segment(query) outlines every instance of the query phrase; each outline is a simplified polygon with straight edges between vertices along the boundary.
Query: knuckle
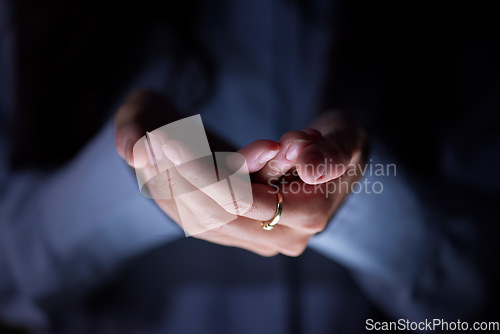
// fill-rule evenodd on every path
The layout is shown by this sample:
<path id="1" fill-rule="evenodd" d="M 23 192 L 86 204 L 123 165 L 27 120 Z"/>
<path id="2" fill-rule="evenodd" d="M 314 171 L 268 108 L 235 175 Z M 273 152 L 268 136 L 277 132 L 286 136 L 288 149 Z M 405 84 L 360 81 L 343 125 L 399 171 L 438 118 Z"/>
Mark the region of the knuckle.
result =
<path id="1" fill-rule="evenodd" d="M 190 237 L 197 239 L 208 241 L 210 242 L 214 242 L 214 241 L 217 237 L 218 236 L 217 233 L 212 230 L 208 230 L 200 233 L 194 234 Z"/>
<path id="2" fill-rule="evenodd" d="M 196 188 L 200 189 L 204 187 L 205 183 L 205 181 L 202 175 L 194 173 L 191 175 L 189 175 L 189 180 Z"/>
<path id="3" fill-rule="evenodd" d="M 247 202 L 249 201 L 243 200 L 232 199 L 222 205 L 223 209 L 232 214 L 243 215 L 247 214 L 251 212 L 253 208 L 253 203 Z"/>
<path id="4" fill-rule="evenodd" d="M 295 257 L 296 257 L 302 254 L 305 250 L 307 246 L 308 240 L 310 238 L 302 238 L 294 242 L 290 242 L 283 244 L 280 250 L 281 253 L 288 256 Z"/>
<path id="5" fill-rule="evenodd" d="M 314 234 L 322 231 L 326 226 L 328 220 L 324 217 L 313 217 L 303 221 L 302 225 L 303 229 L 310 233 Z"/>
<path id="6" fill-rule="evenodd" d="M 185 168 L 180 171 L 182 176 L 187 180 L 194 186 L 199 189 L 203 188 L 206 184 L 206 180 L 205 177 L 199 170 L 191 168 Z"/>
<path id="7" fill-rule="evenodd" d="M 224 202 L 221 206 L 224 210 L 232 214 L 236 214 L 236 209 L 237 203 L 235 200 L 231 199 L 231 200 Z"/>
<path id="8" fill-rule="evenodd" d="M 225 224 L 219 215 L 215 213 L 208 213 L 203 216 L 202 222 L 205 227 L 214 232 L 222 233 L 225 229 Z"/>
<path id="9" fill-rule="evenodd" d="M 185 186 L 185 182 L 184 182 L 178 177 L 173 176 L 168 178 L 168 182 L 174 196 L 182 195 L 183 194 L 188 192 Z"/>
<path id="10" fill-rule="evenodd" d="M 209 224 L 204 224 L 208 230 L 216 234 L 225 234 L 226 229 L 224 225 L 224 224 L 217 223 L 213 224 L 207 223 Z"/>
<path id="11" fill-rule="evenodd" d="M 267 250 L 261 250 L 257 251 L 257 254 L 264 257 L 272 257 L 278 255 L 279 253 L 278 251 L 271 249 Z"/>
<path id="12" fill-rule="evenodd" d="M 283 254 L 292 257 L 297 257 L 301 255 L 304 252 L 305 248 L 306 247 L 299 247 L 301 248 L 294 247 L 293 248 L 287 249 L 282 251 Z"/>

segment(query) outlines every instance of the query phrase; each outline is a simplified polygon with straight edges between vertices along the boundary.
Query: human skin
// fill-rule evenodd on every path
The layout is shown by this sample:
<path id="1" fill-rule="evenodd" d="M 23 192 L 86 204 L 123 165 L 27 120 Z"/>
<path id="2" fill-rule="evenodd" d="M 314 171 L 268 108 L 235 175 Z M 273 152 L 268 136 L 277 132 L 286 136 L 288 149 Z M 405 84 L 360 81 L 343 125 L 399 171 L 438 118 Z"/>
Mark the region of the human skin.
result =
<path id="1" fill-rule="evenodd" d="M 177 205 L 182 205 L 184 210 L 193 213 L 200 222 L 208 227 L 203 232 L 191 235 L 196 238 L 227 246 L 242 248 L 263 256 L 271 256 L 281 253 L 288 256 L 298 256 L 304 251 L 311 236 L 322 231 L 348 195 L 347 190 L 328 193 L 333 186 L 342 182 L 350 184 L 359 179 L 364 162 L 363 157 L 366 150 L 366 136 L 361 128 L 338 112 L 326 112 L 318 117 L 308 129 L 287 132 L 276 142 L 269 140 L 257 140 L 238 150 L 245 158 L 252 180 L 253 201 L 234 203 L 234 198 L 229 197 L 215 187 L 209 191 L 192 191 L 201 189 L 208 184 L 201 173 L 202 165 L 179 168 L 179 162 L 189 154 L 189 148 L 176 141 L 170 141 L 160 149 L 170 161 L 174 172 L 169 175 L 169 180 L 180 193 L 189 194 L 181 200 L 153 199 L 162 210 L 177 223 L 182 226 Z M 115 142 L 117 152 L 130 166 L 134 167 L 133 146 L 146 132 L 181 118 L 172 103 L 155 93 L 144 91 L 137 91 L 128 98 L 115 114 Z M 278 198 L 277 193 L 278 188 L 283 198 L 283 212 L 278 224 L 270 232 L 262 229 L 262 221 L 268 221 L 275 216 Z M 229 147 L 208 132 L 210 143 L 217 142 L 217 148 Z M 158 110 L 165 111 L 159 117 Z M 240 209 L 235 212 L 235 205 Z"/>

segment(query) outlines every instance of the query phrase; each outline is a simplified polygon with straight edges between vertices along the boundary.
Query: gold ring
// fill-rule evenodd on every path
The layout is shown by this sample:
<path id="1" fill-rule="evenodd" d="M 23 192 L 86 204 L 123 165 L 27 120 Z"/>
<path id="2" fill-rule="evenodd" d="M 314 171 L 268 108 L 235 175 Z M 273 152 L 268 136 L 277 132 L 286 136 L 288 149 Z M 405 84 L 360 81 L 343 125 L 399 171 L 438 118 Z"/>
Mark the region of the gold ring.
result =
<path id="1" fill-rule="evenodd" d="M 283 201 L 281 193 L 277 192 L 278 197 L 278 201 L 276 213 L 274 217 L 271 220 L 267 221 L 263 221 L 261 225 L 263 229 L 269 231 L 273 229 L 280 219 L 283 210 L 282 201 Z"/>

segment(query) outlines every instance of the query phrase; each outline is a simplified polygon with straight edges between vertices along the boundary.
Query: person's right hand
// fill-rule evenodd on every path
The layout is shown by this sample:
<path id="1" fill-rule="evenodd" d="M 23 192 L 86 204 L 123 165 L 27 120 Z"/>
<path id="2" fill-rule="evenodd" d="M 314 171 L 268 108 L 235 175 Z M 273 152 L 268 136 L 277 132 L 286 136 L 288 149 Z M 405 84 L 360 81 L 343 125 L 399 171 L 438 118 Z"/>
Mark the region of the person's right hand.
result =
<path id="1" fill-rule="evenodd" d="M 361 148 L 349 142 L 350 135 L 344 140 L 337 142 L 338 135 L 350 130 L 343 128 L 335 135 L 323 136 L 319 131 L 311 129 L 288 132 L 280 139 L 279 143 L 263 140 L 255 141 L 237 152 L 244 156 L 254 180 L 250 183 L 236 178 L 231 181 L 232 191 L 228 191 L 227 183 L 218 181 L 214 174 L 211 156 L 206 159 L 198 159 L 186 143 L 167 139 L 165 145 L 161 146 L 160 140 L 151 140 L 152 150 L 162 154 L 161 163 L 168 170 L 159 181 L 151 183 L 152 196 L 161 209 L 177 222 L 188 234 L 200 239 L 223 245 L 242 248 L 264 256 L 271 256 L 280 253 L 290 256 L 298 256 L 304 251 L 311 237 L 325 228 L 329 220 L 349 193 L 349 189 L 343 189 L 339 177 L 349 170 L 341 181 L 349 187 L 360 177 L 361 159 Z M 277 211 L 278 193 L 283 197 L 283 213 L 278 223 L 271 231 L 263 229 L 263 223 L 273 218 Z M 297 172 L 299 176 L 285 175 L 292 168 L 309 165 L 313 168 Z M 228 173 L 219 170 L 220 180 L 224 181 L 240 167 L 238 165 Z M 170 186 L 174 199 L 162 199 L 161 194 Z M 308 158 L 311 153 L 322 154 L 322 159 Z M 341 142 L 349 146 L 338 147 Z M 165 166 L 165 158 L 170 164 Z M 337 165 L 341 168 L 329 168 Z M 270 161 L 275 162 L 270 167 Z"/>
<path id="2" fill-rule="evenodd" d="M 359 138 L 356 127 L 346 126 L 334 119 L 321 121 L 327 128 L 317 127 L 321 132 L 314 130 L 307 130 L 287 133 L 282 138 L 279 144 L 269 140 L 258 140 L 237 151 L 245 157 L 249 172 L 262 182 L 251 182 L 252 200 L 236 200 L 227 189 L 210 177 L 211 166 L 207 166 L 205 161 L 198 160 L 194 163 L 185 163 L 193 160 L 189 147 L 174 140 L 168 141 L 164 146 L 153 147 L 153 151 L 163 153 L 168 165 L 168 174 L 163 175 L 163 181 L 156 183 L 158 189 L 152 187 L 151 192 L 155 201 L 164 212 L 194 237 L 223 245 L 242 248 L 264 256 L 271 256 L 280 253 L 291 256 L 298 256 L 304 251 L 311 236 L 324 229 L 329 219 L 348 193 L 324 195 L 329 186 L 339 182 L 336 173 L 319 174 L 303 175 L 308 184 L 301 180 L 301 192 L 289 191 L 292 184 L 280 186 L 279 190 L 283 195 L 283 215 L 278 225 L 271 231 L 264 230 L 261 225 L 263 221 L 268 221 L 275 215 L 278 201 L 277 193 L 278 189 L 268 182 L 270 176 L 280 177 L 283 172 L 304 160 L 314 151 L 325 153 L 334 158 L 334 162 L 346 166 L 351 162 L 359 166 L 362 147 L 358 144 Z M 140 124 L 136 124 L 138 118 L 132 112 L 132 117 L 117 116 L 117 151 L 135 168 L 131 146 L 145 133 L 134 130 L 142 128 Z M 170 184 L 174 194 L 180 194 L 177 198 L 166 199 L 155 196 L 155 191 Z M 278 162 L 278 172 L 270 172 L 268 162 L 272 159 Z M 163 123 L 155 125 L 151 130 L 170 122 L 178 120 L 183 116 L 174 116 L 179 119 L 167 119 Z M 191 218 L 181 222 L 180 212 Z M 298 144 L 297 151 L 291 154 L 292 144 Z M 348 177 L 347 183 L 356 180 L 359 176 Z M 139 110 L 152 110 L 139 103 Z M 127 114 L 124 109 L 120 108 L 119 112 Z M 321 163 L 326 161 L 311 161 L 315 163 Z"/>
<path id="3" fill-rule="evenodd" d="M 147 132 L 185 117 L 171 101 L 162 95 L 153 91 L 147 90 L 136 90 L 129 95 L 124 102 L 118 109 L 114 117 L 115 139 L 115 144 L 117 152 L 130 166 L 133 162 L 133 145 Z M 235 148 L 206 129 L 207 136 L 213 151 L 234 151 Z"/>
<path id="4" fill-rule="evenodd" d="M 277 250 L 262 245 L 258 238 L 247 233 L 243 236 L 234 236 L 234 231 L 238 235 L 237 228 L 232 228 L 232 232 L 228 234 L 229 226 L 225 226 L 221 222 L 231 221 L 231 227 L 235 226 L 232 221 L 238 219 L 237 215 L 226 211 L 225 207 L 234 207 L 233 198 L 222 197 L 218 200 L 228 202 L 221 205 L 213 205 L 213 199 L 208 198 L 204 193 L 190 183 L 174 168 L 174 164 L 170 163 L 171 176 L 164 184 L 173 184 L 177 193 L 190 194 L 179 201 L 172 199 L 153 198 L 162 210 L 178 224 L 185 228 L 189 226 L 183 226 L 180 218 L 178 205 L 184 206 L 180 210 L 196 213 L 195 221 L 201 221 L 207 226 L 205 230 L 214 227 L 212 231 L 196 234 L 195 237 L 220 244 L 230 246 L 240 247 L 262 255 L 272 255 L 277 254 Z M 147 132 L 185 117 L 177 111 L 176 107 L 163 96 L 154 92 L 140 90 L 131 94 L 115 114 L 115 143 L 118 154 L 133 168 L 138 168 L 137 163 L 142 164 L 141 157 L 134 157 L 134 146 Z M 257 140 L 238 151 L 245 157 L 249 173 L 257 172 L 271 159 L 276 155 L 279 149 L 278 144 L 270 140 Z M 274 214 L 276 206 L 276 196 L 268 192 L 270 186 L 256 185 L 258 192 L 267 192 L 266 200 L 264 204 L 257 208 L 253 207 L 252 211 L 257 219 L 256 224 L 258 234 L 264 232 L 260 227 L 260 221 L 267 219 Z M 207 131 L 207 136 L 213 150 L 222 151 L 235 151 L 232 147 Z M 242 210 L 238 213 L 243 213 L 253 205 L 239 204 Z M 235 225 L 245 224 L 245 218 L 241 217 Z M 204 179 L 200 172 L 194 179 L 199 181 Z M 150 189 L 153 196 L 160 189 Z M 162 147 L 154 147 L 158 151 L 162 152 Z M 139 151 L 139 155 L 146 156 L 145 152 Z M 187 169 L 183 167 L 182 172 L 187 173 Z M 204 170 L 200 166 L 197 171 Z"/>

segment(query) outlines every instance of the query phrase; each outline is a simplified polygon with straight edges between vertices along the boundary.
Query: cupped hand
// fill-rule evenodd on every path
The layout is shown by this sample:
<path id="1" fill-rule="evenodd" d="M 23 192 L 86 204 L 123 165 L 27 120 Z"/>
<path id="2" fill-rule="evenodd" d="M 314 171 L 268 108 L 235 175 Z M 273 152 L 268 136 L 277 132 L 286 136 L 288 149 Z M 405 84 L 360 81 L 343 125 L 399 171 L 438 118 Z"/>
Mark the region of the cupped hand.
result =
<path id="1" fill-rule="evenodd" d="M 152 150 L 160 151 L 164 160 L 169 162 L 160 182 L 156 182 L 150 189 L 153 199 L 166 214 L 183 227 L 186 232 L 194 237 L 219 244 L 246 249 L 259 255 L 270 256 L 280 253 L 290 256 L 298 256 L 304 251 L 311 236 L 323 230 L 332 216 L 349 193 L 349 185 L 359 179 L 365 145 L 363 133 L 359 128 L 335 113 L 326 113 L 308 130 L 287 132 L 277 143 L 269 140 L 258 140 L 237 151 L 245 158 L 247 171 L 252 174 L 252 182 L 233 177 L 230 192 L 225 181 L 213 175 L 213 166 L 210 159 L 193 159 L 189 145 L 173 140 Z M 118 153 L 134 168 L 132 145 L 144 135 L 144 125 L 138 121 L 139 117 L 129 110 L 138 110 L 148 115 L 148 105 L 136 97 L 131 105 L 120 108 L 116 118 L 116 144 Z M 275 217 L 278 201 L 278 191 L 283 197 L 283 213 L 277 225 L 270 231 L 264 230 L 261 223 Z M 166 198 L 154 194 L 162 187 L 168 187 L 173 196 Z M 251 187 L 251 196 L 239 196 L 237 189 Z M 164 103 L 163 108 L 172 106 Z M 348 185 L 343 189 L 342 184 Z"/>

